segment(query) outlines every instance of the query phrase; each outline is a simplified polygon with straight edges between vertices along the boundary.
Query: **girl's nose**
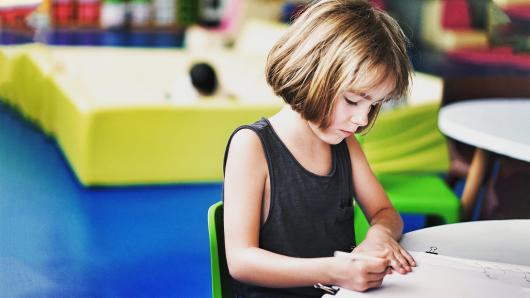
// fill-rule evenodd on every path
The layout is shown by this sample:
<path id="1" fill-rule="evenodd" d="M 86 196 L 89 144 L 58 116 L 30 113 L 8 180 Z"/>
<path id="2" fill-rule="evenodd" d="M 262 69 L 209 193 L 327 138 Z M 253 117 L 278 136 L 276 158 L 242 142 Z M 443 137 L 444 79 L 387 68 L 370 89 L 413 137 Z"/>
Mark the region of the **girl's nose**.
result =
<path id="1" fill-rule="evenodd" d="M 353 115 L 351 118 L 351 122 L 358 126 L 366 126 L 368 123 L 368 114 L 356 114 L 358 115 Z"/>

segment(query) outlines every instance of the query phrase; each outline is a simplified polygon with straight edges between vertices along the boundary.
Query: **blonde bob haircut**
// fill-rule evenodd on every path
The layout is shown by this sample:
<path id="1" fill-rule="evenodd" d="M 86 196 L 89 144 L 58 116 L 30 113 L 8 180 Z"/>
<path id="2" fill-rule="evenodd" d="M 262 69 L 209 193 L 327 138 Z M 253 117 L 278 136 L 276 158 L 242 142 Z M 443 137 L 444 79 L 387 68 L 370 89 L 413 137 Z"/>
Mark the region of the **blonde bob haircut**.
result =
<path id="1" fill-rule="evenodd" d="M 266 77 L 268 83 L 278 95 L 305 119 L 318 124 L 322 128 L 326 128 L 330 125 L 335 98 L 350 86 L 354 86 L 356 92 L 363 93 L 372 89 L 389 80 L 394 83 L 394 88 L 384 100 L 401 98 L 408 92 L 412 68 L 407 54 L 408 40 L 395 20 L 384 12 L 374 8 L 367 1 L 357 0 L 323 0 L 313 2 L 294 22 L 272 48 L 267 58 Z M 371 126 L 380 109 L 381 102 L 370 111 L 368 117 L 369 121 L 366 127 L 360 128 L 359 133 Z"/>

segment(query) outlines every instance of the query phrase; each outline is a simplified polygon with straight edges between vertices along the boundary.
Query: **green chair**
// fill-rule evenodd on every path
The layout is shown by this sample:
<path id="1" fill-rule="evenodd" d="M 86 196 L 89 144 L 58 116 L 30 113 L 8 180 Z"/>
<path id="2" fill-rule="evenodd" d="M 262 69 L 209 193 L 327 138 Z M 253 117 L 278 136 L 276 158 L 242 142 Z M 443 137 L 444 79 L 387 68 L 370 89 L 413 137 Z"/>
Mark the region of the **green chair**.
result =
<path id="1" fill-rule="evenodd" d="M 223 205 L 221 201 L 211 205 L 208 211 L 208 226 L 210 250 L 211 269 L 212 287 L 212 298 L 234 297 L 232 286 L 232 279 L 229 273 L 226 260 L 224 243 L 223 212 Z"/>
<path id="2" fill-rule="evenodd" d="M 438 131 L 437 124 L 438 103 L 418 106 L 408 107 L 382 113 L 374 127 L 365 137 L 361 138 L 361 145 L 371 166 L 394 206 L 399 213 L 416 214 L 422 214 L 427 216 L 429 220 L 435 219 L 437 224 L 441 220 L 445 223 L 454 223 L 460 220 L 461 205 L 457 197 L 445 183 L 436 173 L 447 172 L 449 165 L 448 153 L 445 137 Z M 359 244 L 365 237 L 369 224 L 359 205 L 355 203 L 354 207 L 356 240 Z"/>

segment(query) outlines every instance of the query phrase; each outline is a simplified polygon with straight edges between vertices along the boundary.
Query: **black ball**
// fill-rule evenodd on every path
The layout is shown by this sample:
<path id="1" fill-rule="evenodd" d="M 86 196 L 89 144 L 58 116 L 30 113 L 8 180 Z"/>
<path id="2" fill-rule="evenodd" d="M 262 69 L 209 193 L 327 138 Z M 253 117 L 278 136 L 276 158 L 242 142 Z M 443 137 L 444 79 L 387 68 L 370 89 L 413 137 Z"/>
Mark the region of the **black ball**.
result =
<path id="1" fill-rule="evenodd" d="M 217 76 L 213 68 L 209 64 L 205 63 L 197 63 L 193 64 L 189 72 L 193 86 L 196 88 L 198 92 L 204 95 L 212 95 L 216 91 L 218 84 Z"/>

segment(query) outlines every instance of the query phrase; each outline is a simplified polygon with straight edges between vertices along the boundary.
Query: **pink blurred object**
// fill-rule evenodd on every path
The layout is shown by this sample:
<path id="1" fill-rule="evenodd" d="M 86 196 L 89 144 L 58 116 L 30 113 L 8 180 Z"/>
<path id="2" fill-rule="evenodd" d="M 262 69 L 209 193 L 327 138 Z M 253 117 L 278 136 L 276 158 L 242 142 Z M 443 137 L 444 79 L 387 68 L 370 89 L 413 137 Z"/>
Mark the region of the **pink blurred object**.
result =
<path id="1" fill-rule="evenodd" d="M 497 47 L 499 48 L 483 49 L 465 49 L 452 51 L 447 53 L 448 57 L 462 62 L 481 65 L 504 66 L 513 67 L 523 69 L 530 69 L 530 55 L 521 53 L 514 54 L 510 47 Z"/>
<path id="2" fill-rule="evenodd" d="M 227 5 L 225 10 L 224 15 L 220 22 L 218 26 L 214 28 L 210 28 L 207 30 L 214 32 L 228 32 L 232 31 L 236 24 L 239 17 L 240 17 L 240 13 L 242 8 L 242 0 L 227 0 Z"/>
<path id="3" fill-rule="evenodd" d="M 527 5 L 518 5 L 510 6 L 503 8 L 503 11 L 510 16 L 516 17 L 522 19 L 530 20 L 530 5 L 526 4 Z"/>
<path id="4" fill-rule="evenodd" d="M 74 11 L 75 3 L 71 0 L 53 0 L 52 12 L 53 18 L 53 23 L 58 26 L 67 26 L 72 24 L 74 20 Z"/>
<path id="5" fill-rule="evenodd" d="M 467 29 L 471 28 L 470 12 L 468 4 L 466 0 L 444 0 L 442 7 L 442 17 L 441 24 L 443 28 L 448 29 Z"/>
<path id="6" fill-rule="evenodd" d="M 371 3 L 373 6 L 379 9 L 384 10 L 386 9 L 386 4 L 384 0 L 372 0 Z"/>
<path id="7" fill-rule="evenodd" d="M 99 23 L 100 12 L 101 8 L 101 4 L 99 0 L 79 0 L 77 7 L 77 21 L 79 25 L 84 26 L 97 26 Z"/>

